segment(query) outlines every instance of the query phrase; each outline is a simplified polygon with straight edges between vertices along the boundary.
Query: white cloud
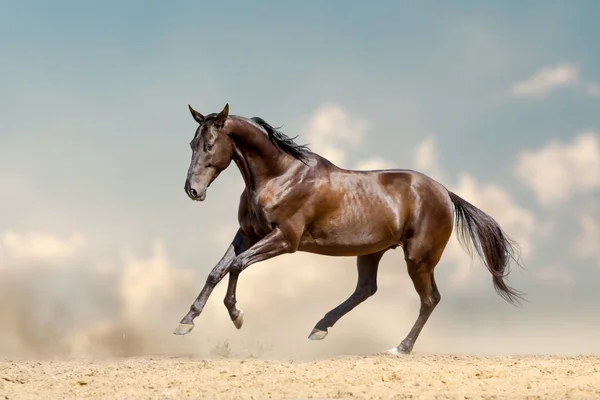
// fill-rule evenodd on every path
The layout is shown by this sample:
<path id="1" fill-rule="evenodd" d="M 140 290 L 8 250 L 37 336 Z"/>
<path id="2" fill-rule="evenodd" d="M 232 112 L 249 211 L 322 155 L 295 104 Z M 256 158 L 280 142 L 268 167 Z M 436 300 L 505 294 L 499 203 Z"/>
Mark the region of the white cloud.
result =
<path id="1" fill-rule="evenodd" d="M 535 97 L 540 98 L 545 97 L 553 90 L 564 87 L 573 86 L 578 83 L 580 78 L 578 68 L 572 64 L 562 63 L 554 67 L 544 67 L 527 80 L 515 84 L 512 88 L 512 92 L 515 96 L 524 97 Z"/>
<path id="2" fill-rule="evenodd" d="M 582 259 L 588 259 L 595 260 L 600 267 L 600 218 L 592 214 L 584 213 L 579 216 L 580 233 L 571 246 L 571 250 L 575 257 Z"/>
<path id="3" fill-rule="evenodd" d="M 437 180 L 442 179 L 442 175 L 438 164 L 438 160 L 435 137 L 431 136 L 424 139 L 417 147 L 415 154 L 414 164 L 416 169 L 428 175 Z"/>
<path id="4" fill-rule="evenodd" d="M 541 99 L 547 97 L 551 92 L 560 88 L 569 88 L 576 89 L 591 97 L 600 97 L 600 85 L 594 82 L 582 80 L 578 66 L 568 63 L 560 63 L 553 67 L 545 67 L 541 69 L 528 79 L 524 81 L 516 83 L 511 89 L 512 94 L 517 97 L 525 97 Z"/>
<path id="5" fill-rule="evenodd" d="M 596 83 L 589 83 L 587 86 L 587 92 L 589 96 L 594 97 L 600 97 L 600 85 Z"/>
<path id="6" fill-rule="evenodd" d="M 324 157 L 338 166 L 344 168 L 351 168 L 348 158 L 349 152 L 361 144 L 370 123 L 364 118 L 351 115 L 348 111 L 338 104 L 329 103 L 319 107 L 310 118 L 302 134 L 307 136 L 312 150 Z M 379 156 L 375 156 L 370 158 L 358 161 L 352 168 L 360 170 L 372 170 L 393 168 L 397 167 L 396 163 Z"/>
<path id="7" fill-rule="evenodd" d="M 517 161 L 516 174 L 523 183 L 533 190 L 539 202 L 545 206 L 553 206 L 563 203 L 576 194 L 589 192 L 600 188 L 600 140 L 595 132 L 582 132 L 570 143 L 565 143 L 554 140 L 550 142 L 545 146 L 535 151 L 524 151 L 519 154 Z"/>
<path id="8" fill-rule="evenodd" d="M 130 322 L 145 317 L 147 310 L 152 309 L 155 313 L 166 299 L 173 298 L 177 295 L 176 290 L 193 281 L 194 275 L 191 270 L 173 267 L 168 259 L 162 242 L 158 241 L 153 244 L 151 257 L 145 258 L 140 258 L 128 251 L 123 254 L 122 259 L 123 270 L 120 276 L 118 291 L 123 302 L 122 316 Z"/>
<path id="9" fill-rule="evenodd" d="M 392 162 L 381 157 L 373 157 L 368 159 L 360 161 L 354 168 L 358 170 L 375 170 L 388 169 L 397 168 L 396 164 Z"/>
<path id="10" fill-rule="evenodd" d="M 0 315 L 0 354 L 27 355 L 123 355 L 185 350 L 188 345 L 170 333 L 197 293 L 198 278 L 193 270 L 174 266 L 168 258 L 161 242 L 154 243 L 150 257 L 140 257 L 126 250 L 117 264 L 109 268 L 97 268 L 95 257 L 78 252 L 74 259 L 82 236 L 74 233 L 69 241 L 47 233 L 10 233 L 4 235 L 3 249 L 13 256 L 10 260 L 0 260 Z M 61 262 L 61 268 L 47 268 L 58 258 Z M 207 307 L 208 314 L 216 307 Z M 30 304 L 34 299 L 36 306 Z"/>
<path id="11" fill-rule="evenodd" d="M 342 107 L 336 104 L 325 104 L 318 108 L 316 112 L 310 118 L 306 127 L 303 131 L 303 135 L 307 137 L 312 149 L 335 164 L 343 168 L 347 168 L 347 151 L 352 148 L 356 147 L 361 141 L 369 125 L 367 121 L 360 117 L 354 117 Z"/>
<path id="12" fill-rule="evenodd" d="M 64 239 L 53 235 L 36 232 L 32 232 L 24 234 L 8 231 L 3 234 L 2 239 L 2 243 L 9 256 L 14 260 L 21 261 L 31 261 L 35 260 L 50 261 L 61 261 L 75 256 L 82 248 L 85 244 L 85 237 L 81 234 L 74 234 L 69 238 Z"/>

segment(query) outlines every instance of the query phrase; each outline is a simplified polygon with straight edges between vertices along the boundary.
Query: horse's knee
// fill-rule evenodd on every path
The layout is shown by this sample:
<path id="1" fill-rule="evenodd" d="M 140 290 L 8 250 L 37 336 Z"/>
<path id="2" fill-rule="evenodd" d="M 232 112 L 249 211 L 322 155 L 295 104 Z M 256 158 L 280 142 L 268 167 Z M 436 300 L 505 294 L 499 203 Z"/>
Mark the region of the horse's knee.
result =
<path id="1" fill-rule="evenodd" d="M 208 276 L 206 282 L 209 286 L 213 287 L 217 285 L 219 281 L 219 276 L 217 273 L 213 272 L 211 272 Z"/>
<path id="2" fill-rule="evenodd" d="M 243 265 L 242 260 L 240 257 L 235 257 L 230 266 L 230 273 L 237 274 L 239 275 L 243 269 Z"/>

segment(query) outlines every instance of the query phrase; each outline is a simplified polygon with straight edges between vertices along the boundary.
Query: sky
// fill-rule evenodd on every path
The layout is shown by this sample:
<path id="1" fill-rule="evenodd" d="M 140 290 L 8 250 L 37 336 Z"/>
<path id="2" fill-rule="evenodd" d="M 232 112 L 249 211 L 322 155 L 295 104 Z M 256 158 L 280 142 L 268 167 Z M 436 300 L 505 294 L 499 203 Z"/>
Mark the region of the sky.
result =
<path id="1" fill-rule="evenodd" d="M 222 303 L 225 281 L 216 289 L 192 333 L 182 338 L 171 334 L 236 232 L 238 199 L 244 184 L 234 164 L 210 187 L 205 203 L 190 202 L 183 188 L 191 153 L 188 145 L 197 127 L 187 108 L 188 103 L 204 114 L 219 111 L 229 102 L 231 115 L 259 116 L 341 167 L 358 169 L 407 168 L 423 171 L 492 216 L 522 247 L 524 271 L 514 267 L 510 283 L 526 293 L 529 302 L 517 309 L 494 294 L 490 275 L 477 259 L 471 260 L 453 236 L 435 274 L 443 298 L 417 341 L 414 352 L 531 353 L 592 353 L 600 351 L 595 335 L 600 327 L 597 311 L 600 259 L 600 51 L 594 38 L 600 37 L 600 3 L 545 1 L 484 3 L 470 1 L 418 2 L 381 1 L 369 6 L 357 1 L 285 2 L 167 2 L 134 0 L 123 2 L 29 1 L 3 3 L 0 17 L 0 285 L 1 303 L 0 356 L 99 355 L 163 353 L 221 354 L 226 343 L 234 354 L 306 357 L 375 352 L 398 345 L 417 317 L 419 302 L 406 271 L 401 251 L 389 252 L 382 260 L 378 293 L 343 318 L 321 343 L 305 339 L 317 320 L 351 294 L 356 282 L 355 260 L 295 253 L 254 265 L 240 276 L 238 304 L 247 314 L 244 328 L 235 330 Z"/>

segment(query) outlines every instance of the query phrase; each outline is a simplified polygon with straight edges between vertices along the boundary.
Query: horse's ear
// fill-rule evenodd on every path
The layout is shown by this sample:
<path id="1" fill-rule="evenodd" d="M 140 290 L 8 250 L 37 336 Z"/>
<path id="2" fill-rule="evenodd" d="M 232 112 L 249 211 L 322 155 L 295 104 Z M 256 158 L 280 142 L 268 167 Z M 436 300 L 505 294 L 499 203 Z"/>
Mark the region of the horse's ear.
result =
<path id="1" fill-rule="evenodd" d="M 229 112 L 229 107 L 228 102 L 223 109 L 217 116 L 214 123 L 220 127 L 224 126 L 225 122 L 226 122 Z"/>
<path id="2" fill-rule="evenodd" d="M 203 122 L 205 117 L 200 113 L 195 110 L 188 104 L 188 107 L 195 121 L 200 124 Z"/>

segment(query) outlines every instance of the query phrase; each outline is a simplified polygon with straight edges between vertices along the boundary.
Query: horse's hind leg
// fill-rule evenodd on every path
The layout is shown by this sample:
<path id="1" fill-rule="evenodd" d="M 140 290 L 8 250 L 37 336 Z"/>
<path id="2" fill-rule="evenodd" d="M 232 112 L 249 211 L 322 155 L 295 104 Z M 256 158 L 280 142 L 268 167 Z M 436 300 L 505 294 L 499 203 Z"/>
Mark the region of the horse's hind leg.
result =
<path id="1" fill-rule="evenodd" d="M 355 290 L 350 297 L 338 306 L 330 311 L 317 323 L 309 336 L 309 339 L 316 340 L 320 340 L 326 337 L 328 332 L 328 328 L 333 326 L 340 318 L 371 296 L 377 291 L 377 279 L 378 265 L 385 251 L 357 257 L 358 282 Z"/>
<path id="2" fill-rule="evenodd" d="M 420 308 L 419 315 L 410 332 L 398 347 L 387 351 L 393 354 L 403 353 L 407 354 L 411 352 L 416 341 L 422 329 L 435 308 L 441 299 L 434 277 L 434 269 L 440 259 L 446 243 L 441 246 L 433 246 L 427 239 L 415 240 L 414 238 L 408 241 L 404 251 L 409 275 L 420 298 Z"/>

